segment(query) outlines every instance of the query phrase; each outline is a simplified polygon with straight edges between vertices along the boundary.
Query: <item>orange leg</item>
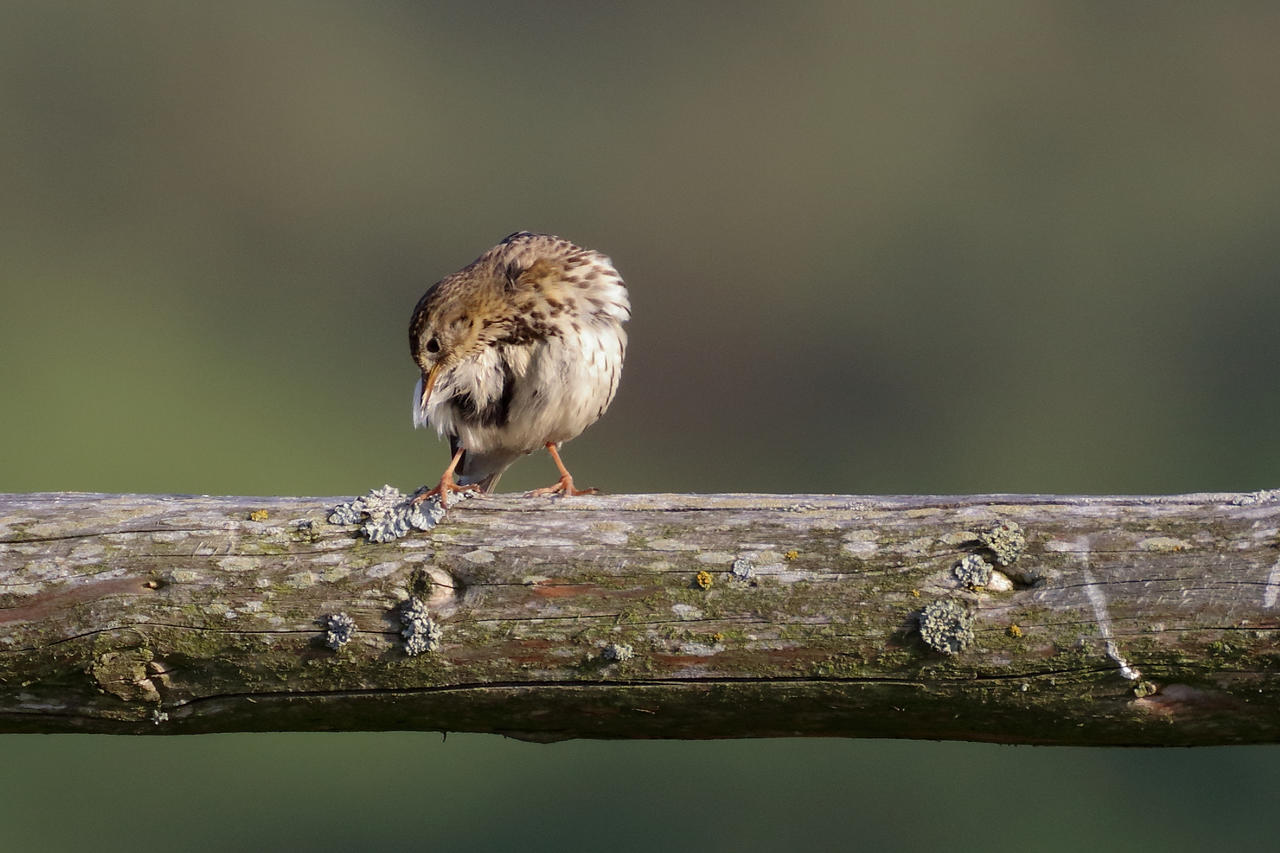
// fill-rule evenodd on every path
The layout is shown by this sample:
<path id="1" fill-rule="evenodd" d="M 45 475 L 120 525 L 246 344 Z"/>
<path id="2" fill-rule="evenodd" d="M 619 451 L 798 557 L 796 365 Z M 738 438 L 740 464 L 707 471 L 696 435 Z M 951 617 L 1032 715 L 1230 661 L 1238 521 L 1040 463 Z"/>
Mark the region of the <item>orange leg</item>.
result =
<path id="1" fill-rule="evenodd" d="M 477 488 L 471 485 L 459 485 L 454 482 L 453 477 L 454 472 L 461 459 L 464 450 L 460 447 L 455 453 L 449 465 L 444 472 L 437 486 L 427 492 L 419 494 L 413 498 L 413 504 L 418 504 L 438 494 L 441 508 L 447 508 L 447 496 L 450 491 L 459 492 Z"/>
<path id="2" fill-rule="evenodd" d="M 527 494 L 531 496 L 543 496 L 557 493 L 575 496 L 598 493 L 597 489 L 593 488 L 583 489 L 575 489 L 573 479 L 561 460 L 556 447 L 554 443 L 548 442 L 545 446 L 552 457 L 561 475 L 559 481 L 552 486 L 535 489 Z"/>

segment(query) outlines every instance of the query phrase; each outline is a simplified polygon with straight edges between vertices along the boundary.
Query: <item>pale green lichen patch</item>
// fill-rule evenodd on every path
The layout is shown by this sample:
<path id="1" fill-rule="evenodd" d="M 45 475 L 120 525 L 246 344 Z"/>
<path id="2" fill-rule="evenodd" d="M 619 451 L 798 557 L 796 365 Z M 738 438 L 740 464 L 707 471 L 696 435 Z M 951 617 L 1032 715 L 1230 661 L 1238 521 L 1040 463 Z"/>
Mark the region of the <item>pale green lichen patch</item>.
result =
<path id="1" fill-rule="evenodd" d="M 878 549 L 878 532 L 870 529 L 859 529 L 847 532 L 841 539 L 841 548 L 846 554 L 858 558 L 866 558 L 875 554 Z"/>
<path id="2" fill-rule="evenodd" d="M 634 650 L 632 645 L 623 643 L 610 643 L 602 649 L 601 657 L 605 660 L 611 662 L 622 662 L 630 660 L 634 657 Z"/>
<path id="3" fill-rule="evenodd" d="M 703 642 L 689 641 L 678 643 L 677 651 L 682 655 L 697 657 L 710 657 L 715 655 L 722 651 L 723 647 L 717 644 L 711 644 Z"/>
<path id="4" fill-rule="evenodd" d="M 978 534 L 978 541 L 992 553 L 998 565 L 1008 566 L 1015 562 L 1026 547 L 1026 539 L 1021 527 L 1017 522 L 1005 520 Z"/>
<path id="5" fill-rule="evenodd" d="M 34 538 L 29 532 L 30 526 L 38 522 L 37 518 L 14 515 L 0 519 L 0 536 L 12 542 L 20 541 L 29 538 Z"/>
<path id="6" fill-rule="evenodd" d="M 62 580 L 63 571 L 58 559 L 38 558 L 25 561 L 23 568 L 23 574 L 29 579 L 42 579 L 54 581 Z"/>
<path id="7" fill-rule="evenodd" d="M 68 555 L 68 560 L 74 564 L 79 564 L 96 561 L 106 551 L 105 547 L 98 543 L 92 542 L 87 542 L 79 545 L 72 549 Z"/>
<path id="8" fill-rule="evenodd" d="M 627 543 L 630 525 L 619 522 L 608 521 L 592 523 L 587 530 L 588 534 L 591 538 L 604 544 L 617 545 L 623 545 Z"/>
<path id="9" fill-rule="evenodd" d="M 919 631 L 924 642 L 931 648 L 945 655 L 953 655 L 969 647 L 974 639 L 973 629 L 974 615 L 962 602 L 952 599 L 940 599 L 929 604 L 920 613 L 918 619 Z"/>
<path id="10" fill-rule="evenodd" d="M 382 578 L 393 574 L 403 568 L 403 564 L 395 562 L 384 562 L 369 567 L 361 572 L 362 576 L 368 578 Z"/>
<path id="11" fill-rule="evenodd" d="M 703 618 L 705 612 L 701 609 L 688 604 L 678 603 L 671 605 L 671 612 L 681 619 L 686 620 L 694 620 Z"/>
<path id="12" fill-rule="evenodd" d="M 297 589 L 302 589 L 312 586 L 321 580 L 321 575 L 310 571 L 301 571 L 289 575 L 284 578 L 283 583 L 286 587 Z"/>
<path id="13" fill-rule="evenodd" d="M 1166 536 L 1145 538 L 1137 543 L 1138 548 L 1144 551 L 1157 553 L 1166 552 L 1177 552 L 1186 550 L 1192 547 L 1190 543 L 1184 540 Z"/>
<path id="14" fill-rule="evenodd" d="M 953 566 L 952 574 L 961 585 L 970 588 L 986 587 L 992 578 L 993 566 L 976 554 L 968 554 Z"/>
<path id="15" fill-rule="evenodd" d="M 935 538 L 930 536 L 919 537 L 891 546 L 887 547 L 887 550 L 907 556 L 921 556 L 930 552 L 933 548 L 935 544 Z"/>
<path id="16" fill-rule="evenodd" d="M 231 556 L 219 560 L 217 564 L 219 568 L 225 571 L 235 572 L 253 571 L 261 567 L 261 561 L 255 557 Z"/>
<path id="17" fill-rule="evenodd" d="M 660 551 L 693 551 L 698 550 L 698 546 L 695 544 L 674 539 L 655 539 L 648 542 L 649 549 Z"/>

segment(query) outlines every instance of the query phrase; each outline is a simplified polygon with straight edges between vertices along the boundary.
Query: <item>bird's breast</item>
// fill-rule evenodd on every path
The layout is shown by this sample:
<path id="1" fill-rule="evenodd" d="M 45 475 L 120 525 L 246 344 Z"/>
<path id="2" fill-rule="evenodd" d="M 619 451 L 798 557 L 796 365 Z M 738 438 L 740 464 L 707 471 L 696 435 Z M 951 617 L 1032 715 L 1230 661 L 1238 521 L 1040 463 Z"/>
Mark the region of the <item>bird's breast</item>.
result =
<path id="1" fill-rule="evenodd" d="M 502 450 L 528 452 L 575 437 L 601 417 L 616 392 L 625 353 L 626 333 L 616 324 L 584 323 L 526 343 L 508 343 L 492 346 L 442 372 L 426 408 L 426 418 L 441 434 L 456 436 L 462 447 L 479 452 Z"/>

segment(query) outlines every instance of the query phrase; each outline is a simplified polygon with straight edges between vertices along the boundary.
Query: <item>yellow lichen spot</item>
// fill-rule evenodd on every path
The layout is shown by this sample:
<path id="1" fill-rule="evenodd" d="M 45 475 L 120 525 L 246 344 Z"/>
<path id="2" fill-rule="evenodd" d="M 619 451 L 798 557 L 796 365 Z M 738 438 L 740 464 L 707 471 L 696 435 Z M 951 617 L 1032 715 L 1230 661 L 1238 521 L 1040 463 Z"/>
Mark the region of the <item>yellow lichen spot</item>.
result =
<path id="1" fill-rule="evenodd" d="M 714 641 L 717 643 L 723 642 L 725 635 L 721 632 L 717 632 L 712 635 L 713 642 Z"/>
<path id="2" fill-rule="evenodd" d="M 784 559 L 788 561 L 793 561 L 798 558 L 799 554 L 798 550 L 792 549 L 785 552 Z"/>
<path id="3" fill-rule="evenodd" d="M 1008 626 L 1007 632 L 1010 637 L 1017 638 L 1021 638 L 1023 635 L 1023 631 L 1020 626 L 1015 623 Z"/>
<path id="4" fill-rule="evenodd" d="M 911 591 L 911 595 L 916 598 L 919 598 L 921 594 L 919 590 L 917 589 L 912 589 Z"/>
<path id="5" fill-rule="evenodd" d="M 263 509 L 253 510 L 249 515 L 249 520 L 256 522 L 262 522 L 267 520 L 269 516 L 268 510 Z"/>
<path id="6" fill-rule="evenodd" d="M 708 572 L 704 570 L 703 571 L 699 571 L 695 577 L 695 581 L 700 588 L 705 590 L 710 588 L 713 583 L 713 576 Z"/>

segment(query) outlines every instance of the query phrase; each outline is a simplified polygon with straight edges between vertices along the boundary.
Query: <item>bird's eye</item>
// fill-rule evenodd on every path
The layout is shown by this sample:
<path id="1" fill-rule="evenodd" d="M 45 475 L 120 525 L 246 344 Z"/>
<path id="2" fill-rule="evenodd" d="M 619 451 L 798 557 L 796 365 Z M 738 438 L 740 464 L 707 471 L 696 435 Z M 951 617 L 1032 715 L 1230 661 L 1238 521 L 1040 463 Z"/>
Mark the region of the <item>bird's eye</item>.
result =
<path id="1" fill-rule="evenodd" d="M 427 342 L 425 346 L 428 353 L 435 354 L 439 352 L 440 346 L 436 337 L 432 337 Z"/>

